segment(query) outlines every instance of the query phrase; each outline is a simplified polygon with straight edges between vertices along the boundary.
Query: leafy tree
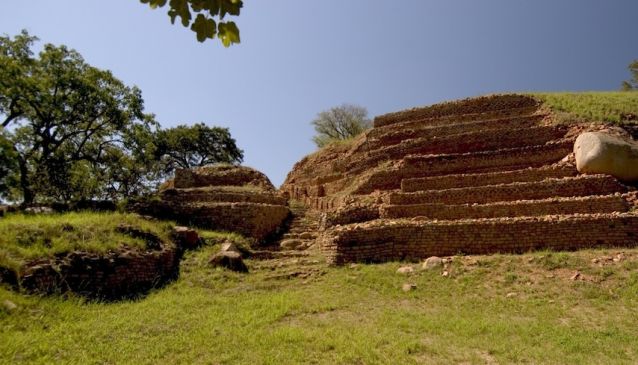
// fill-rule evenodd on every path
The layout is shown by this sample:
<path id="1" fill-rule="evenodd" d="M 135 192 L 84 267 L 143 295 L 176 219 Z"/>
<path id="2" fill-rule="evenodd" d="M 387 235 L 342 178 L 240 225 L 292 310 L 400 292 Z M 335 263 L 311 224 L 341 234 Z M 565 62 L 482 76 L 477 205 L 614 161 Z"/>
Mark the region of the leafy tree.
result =
<path id="1" fill-rule="evenodd" d="M 243 159 L 243 151 L 238 148 L 228 129 L 219 127 L 208 127 L 203 122 L 191 126 L 181 125 L 176 127 L 159 131 L 156 140 L 156 157 L 163 162 L 165 173 L 169 173 L 176 168 L 189 168 L 217 163 L 240 164 Z"/>
<path id="2" fill-rule="evenodd" d="M 190 29 L 196 33 L 197 40 L 200 42 L 217 37 L 225 47 L 229 47 L 231 44 L 240 43 L 240 37 L 239 30 L 234 21 L 223 21 L 226 15 L 238 16 L 243 5 L 243 0 L 139 0 L 145 4 L 149 4 L 153 9 L 165 6 L 168 2 L 169 7 L 168 14 L 173 24 L 178 16 L 183 26 L 187 28 L 190 24 Z"/>
<path id="3" fill-rule="evenodd" d="M 106 166 L 124 151 L 128 154 L 141 148 L 137 145 L 140 129 L 150 135 L 157 126 L 152 117 L 143 113 L 143 101 L 140 90 L 135 87 L 127 87 L 110 73 L 88 65 L 79 53 L 64 46 L 46 45 L 36 58 L 30 48 L 37 39 L 24 31 L 13 39 L 6 36 L 0 37 L 0 114 L 2 122 L 4 145 L 11 145 L 11 155 L 17 167 L 10 171 L 19 177 L 17 187 L 24 204 L 32 204 L 38 197 L 65 200 L 96 196 L 104 192 L 104 181 L 100 179 L 106 172 Z M 117 186 L 121 182 L 113 181 Z"/>
<path id="4" fill-rule="evenodd" d="M 18 177 L 16 173 L 18 168 L 18 163 L 17 156 L 14 150 L 11 142 L 8 138 L 3 128 L 0 128 L 0 198 L 8 199 L 11 195 L 10 191 L 11 187 L 16 185 L 17 181 L 16 178 Z"/>
<path id="5" fill-rule="evenodd" d="M 370 128 L 372 124 L 370 119 L 368 119 L 368 113 L 366 108 L 360 106 L 348 104 L 343 105 L 320 112 L 315 119 L 311 122 L 317 134 L 313 138 L 313 142 L 320 148 L 334 141 L 345 140 L 352 138 Z"/>
<path id="6" fill-rule="evenodd" d="M 638 60 L 634 60 L 628 67 L 632 75 L 632 79 L 627 81 L 622 82 L 622 90 L 628 91 L 631 90 L 638 90 Z"/>

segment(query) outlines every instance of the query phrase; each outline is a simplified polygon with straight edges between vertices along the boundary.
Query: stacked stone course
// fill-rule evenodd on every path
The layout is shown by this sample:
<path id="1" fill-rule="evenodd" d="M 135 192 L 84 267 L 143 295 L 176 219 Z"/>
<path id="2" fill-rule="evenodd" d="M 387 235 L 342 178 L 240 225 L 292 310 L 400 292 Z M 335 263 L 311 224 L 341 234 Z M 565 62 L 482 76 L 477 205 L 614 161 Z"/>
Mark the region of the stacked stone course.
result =
<path id="1" fill-rule="evenodd" d="M 168 182 L 158 195 L 158 199 L 138 204 L 135 208 L 139 213 L 175 220 L 183 224 L 224 231 L 237 232 L 260 243 L 277 234 L 280 227 L 290 213 L 287 203 L 287 199 L 276 191 L 266 176 L 251 168 L 235 166 L 208 166 L 191 170 L 177 170 L 174 179 Z"/>
<path id="2" fill-rule="evenodd" d="M 288 195 L 305 203 L 312 209 L 324 212 L 323 231 L 318 240 L 331 262 L 374 261 L 465 253 L 520 252 L 538 248 L 571 249 L 601 245 L 638 246 L 638 216 L 635 209 L 635 191 L 609 176 L 595 175 L 579 176 L 571 156 L 574 140 L 584 127 L 556 126 L 550 123 L 551 118 L 535 99 L 519 95 L 499 95 L 464 100 L 375 117 L 374 128 L 354 140 L 350 146 L 327 149 L 307 157 L 295 165 L 281 189 Z"/>
<path id="3" fill-rule="evenodd" d="M 144 250 L 124 248 L 102 254 L 83 252 L 71 252 L 62 256 L 42 259 L 30 262 L 22 271 L 20 275 L 20 287 L 27 292 L 43 294 L 63 293 L 69 291 L 94 298 L 115 299 L 134 296 L 164 284 L 169 281 L 175 279 L 179 273 L 179 263 L 183 251 L 173 243 L 162 242 L 158 248 Z"/>
<path id="4" fill-rule="evenodd" d="M 431 256 L 444 256 L 460 254 L 487 254 L 501 252 L 512 252 L 521 253 L 537 249 L 571 250 L 580 248 L 616 246 L 635 246 L 638 234 L 638 216 L 634 214 L 617 214 L 606 214 L 558 216 L 547 216 L 543 218 L 533 218 L 529 217 L 498 219 L 441 221 L 378 220 L 373 222 L 333 228 L 322 240 L 322 249 L 331 261 L 338 264 L 354 261 L 376 262 L 397 259 L 419 259 Z"/>

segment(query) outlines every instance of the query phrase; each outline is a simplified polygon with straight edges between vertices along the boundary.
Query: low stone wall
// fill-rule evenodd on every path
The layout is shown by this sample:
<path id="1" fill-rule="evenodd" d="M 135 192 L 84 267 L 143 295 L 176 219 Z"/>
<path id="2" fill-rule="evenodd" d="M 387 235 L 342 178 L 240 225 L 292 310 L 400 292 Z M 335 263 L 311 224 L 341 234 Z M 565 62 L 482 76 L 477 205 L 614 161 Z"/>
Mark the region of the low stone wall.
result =
<path id="1" fill-rule="evenodd" d="M 235 191 L 217 188 L 192 188 L 190 189 L 168 189 L 161 192 L 161 199 L 170 202 L 177 202 L 181 203 L 190 202 L 245 202 L 278 205 L 286 205 L 287 202 L 285 198 L 271 192 L 259 191 Z"/>
<path id="2" fill-rule="evenodd" d="M 496 168 L 501 170 L 513 166 L 527 165 L 529 167 L 538 167 L 546 164 L 549 162 L 556 162 L 570 154 L 573 148 L 573 141 L 569 140 L 565 140 L 541 145 L 516 148 L 509 148 L 490 151 L 456 154 L 428 155 L 407 155 L 403 160 L 404 164 L 409 167 L 427 169 L 430 175 L 439 175 L 463 172 L 479 172 L 483 170 Z"/>
<path id="3" fill-rule="evenodd" d="M 416 217 L 425 217 L 430 219 L 449 220 L 506 217 L 552 215 L 567 214 L 588 214 L 599 213 L 628 212 L 629 204 L 621 195 L 609 195 L 607 196 L 592 196 L 576 198 L 554 198 L 539 200 L 518 201 L 476 205 L 472 204 L 453 205 L 439 204 L 395 205 L 383 205 L 380 209 L 380 217 L 389 219 Z"/>
<path id="4" fill-rule="evenodd" d="M 497 133 L 502 130 L 507 130 L 529 128 L 539 125 L 545 116 L 539 115 L 526 115 L 507 118 L 503 118 L 480 120 L 474 120 L 463 122 L 454 122 L 446 124 L 434 126 L 430 125 L 424 125 L 418 122 L 411 122 L 401 123 L 401 129 L 394 125 L 380 128 L 371 129 L 368 133 L 368 139 L 360 146 L 359 151 L 364 151 L 377 148 L 383 145 L 387 145 L 397 143 L 403 140 L 418 138 L 440 138 L 463 133 L 485 131 L 491 130 Z"/>
<path id="5" fill-rule="evenodd" d="M 350 161 L 349 170 L 357 169 L 364 170 L 376 166 L 377 162 L 393 159 L 400 159 L 404 156 L 411 154 L 428 155 L 467 153 L 510 148 L 517 148 L 544 144 L 552 140 L 562 138 L 567 130 L 553 127 L 540 126 L 527 129 L 525 134 L 521 135 L 520 130 L 504 130 L 497 133 L 493 131 L 485 131 L 466 133 L 432 139 L 428 138 L 420 138 L 403 141 L 398 144 L 383 147 L 368 152 L 363 159 Z"/>
<path id="6" fill-rule="evenodd" d="M 44 294 L 61 293 L 69 291 L 94 298 L 115 299 L 126 297 L 132 297 L 151 289 L 160 286 L 177 277 L 179 273 L 179 263 L 182 251 L 172 244 L 167 244 L 157 250 L 148 250 L 144 251 L 125 248 L 104 254 L 95 254 L 83 252 L 72 252 L 65 255 L 47 259 L 37 260 L 27 264 L 20 275 L 20 287 L 28 292 Z"/>
<path id="7" fill-rule="evenodd" d="M 216 230 L 235 232 L 241 234 L 258 242 L 263 241 L 271 235 L 276 233 L 278 229 L 290 213 L 288 206 L 277 205 L 246 203 L 212 203 L 210 204 L 195 205 L 197 204 L 176 206 L 171 209 L 175 215 L 173 218 L 181 223 Z"/>
<path id="8" fill-rule="evenodd" d="M 438 176 L 468 172 L 476 173 L 481 172 L 483 173 L 532 167 L 539 167 L 558 162 L 570 153 L 572 148 L 572 142 L 568 141 L 557 143 L 551 143 L 546 145 L 466 154 L 415 156 L 406 156 L 398 166 L 381 169 L 370 174 L 354 190 L 353 194 L 367 194 L 377 190 L 389 190 L 400 189 L 402 179 Z"/>
<path id="9" fill-rule="evenodd" d="M 559 178 L 576 176 L 578 173 L 575 166 L 565 164 L 548 167 L 530 168 L 510 171 L 472 174 L 458 174 L 421 178 L 405 179 L 401 181 L 401 190 L 404 192 L 413 192 L 429 190 L 441 190 L 445 189 L 469 187 L 503 184 L 515 182 L 524 182 L 541 181 L 548 178 Z"/>
<path id="10" fill-rule="evenodd" d="M 537 109 L 539 104 L 535 99 L 525 96 L 524 95 L 498 95 L 481 97 L 443 103 L 438 104 L 426 107 L 416 108 L 387 114 L 379 116 L 374 119 L 374 127 L 379 127 L 398 123 L 410 120 L 423 120 L 423 123 L 427 123 L 429 119 L 462 118 L 479 118 L 483 116 L 507 114 L 508 115 L 514 115 L 517 113 L 530 113 Z"/>
<path id="11" fill-rule="evenodd" d="M 551 197 L 573 197 L 593 195 L 604 195 L 627 192 L 627 188 L 613 177 L 604 175 L 584 175 L 578 177 L 558 179 L 548 179 L 543 181 L 529 182 L 519 182 L 507 184 L 440 190 L 434 190 L 410 193 L 391 193 L 384 197 L 386 204 L 396 205 L 441 203 L 446 204 L 486 203 L 506 201 L 544 199 Z"/>
<path id="12" fill-rule="evenodd" d="M 611 246 L 621 246 L 632 247 L 638 245 L 638 214 L 612 214 L 563 216 L 548 216 L 541 218 L 507 218 L 479 220 L 439 221 L 420 221 L 402 220 L 394 221 L 382 220 L 366 223 L 335 227 L 325 231 L 319 239 L 323 251 L 331 263 L 340 264 L 351 262 L 379 262 L 397 259 L 421 259 L 431 256 L 443 256 L 459 254 L 489 254 L 502 252 L 519 253 L 541 249 L 568 250 L 592 247 Z"/>
<path id="13" fill-rule="evenodd" d="M 264 190 L 274 190 L 274 187 L 265 175 L 258 171 L 248 167 L 240 166 L 206 166 L 195 169 L 176 169 L 174 178 L 169 187 L 176 188 L 189 188 L 213 186 L 251 186 L 258 187 Z"/>
<path id="14" fill-rule="evenodd" d="M 326 228 L 338 225 L 344 225 L 374 220 L 380 218 L 380 214 L 379 207 L 374 205 L 358 204 L 352 204 L 350 205 L 343 206 L 336 210 L 327 213 L 323 222 L 323 228 Z"/>

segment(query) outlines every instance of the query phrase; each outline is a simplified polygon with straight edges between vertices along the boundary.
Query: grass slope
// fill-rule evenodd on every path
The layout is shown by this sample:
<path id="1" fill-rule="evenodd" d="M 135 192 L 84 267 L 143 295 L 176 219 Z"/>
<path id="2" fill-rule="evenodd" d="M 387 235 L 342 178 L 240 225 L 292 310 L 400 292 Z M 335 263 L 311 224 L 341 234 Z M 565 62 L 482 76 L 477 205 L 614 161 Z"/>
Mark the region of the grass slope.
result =
<path id="1" fill-rule="evenodd" d="M 322 273 L 309 278 L 272 274 L 291 269 L 303 269 L 303 259 L 291 259 L 268 266 L 261 261 L 248 260 L 252 273 L 238 274 L 207 267 L 206 260 L 218 247 L 206 247 L 186 255 L 179 280 L 141 300 L 108 304 L 48 297 L 24 296 L 0 288 L 0 301 L 8 299 L 19 305 L 14 311 L 0 309 L 0 363 L 90 363 L 295 364 L 363 364 L 470 363 L 632 364 L 638 359 L 638 316 L 634 313 L 638 302 L 638 249 L 624 250 L 621 256 L 614 250 L 461 257 L 455 257 L 445 277 L 440 270 L 419 272 L 410 276 L 396 274 L 399 263 L 345 267 L 327 267 L 319 263 Z M 417 284 L 416 290 L 404 293 L 400 287 L 405 283 Z M 576 270 L 581 274 L 577 280 L 570 279 Z"/>
<path id="2" fill-rule="evenodd" d="M 117 225 L 124 224 L 138 227 L 145 231 L 149 231 L 164 239 L 168 240 L 169 224 L 152 222 L 145 220 L 134 214 L 110 213 L 96 213 L 82 212 L 76 213 L 41 215 L 32 215 L 12 214 L 0 219 L 0 266 L 16 268 L 26 261 L 41 257 L 52 256 L 56 254 L 79 250 L 94 252 L 105 252 L 125 245 L 144 248 L 146 243 L 141 239 L 116 231 Z"/>
<path id="3" fill-rule="evenodd" d="M 596 122 L 607 122 L 619 124 L 627 122 L 626 117 L 629 115 L 638 116 L 638 92 L 617 92 L 568 92 L 546 93 L 532 93 L 531 95 L 543 101 L 557 116 L 559 122 L 569 123 L 581 121 Z"/>

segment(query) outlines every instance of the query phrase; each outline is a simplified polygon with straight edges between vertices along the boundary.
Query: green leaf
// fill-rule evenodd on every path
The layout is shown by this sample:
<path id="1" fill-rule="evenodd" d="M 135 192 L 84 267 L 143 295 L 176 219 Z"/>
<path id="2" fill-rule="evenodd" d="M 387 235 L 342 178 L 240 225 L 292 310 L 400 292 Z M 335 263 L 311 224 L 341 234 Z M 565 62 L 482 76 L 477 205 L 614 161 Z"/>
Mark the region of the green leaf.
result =
<path id="1" fill-rule="evenodd" d="M 198 14 L 196 18 L 191 27 L 191 28 L 196 34 L 198 42 L 203 42 L 209 38 L 214 38 L 216 31 L 216 24 L 214 20 L 206 18 L 203 14 Z"/>
<path id="2" fill-rule="evenodd" d="M 225 47 L 228 47 L 233 44 L 240 43 L 240 37 L 239 30 L 235 23 L 231 21 L 218 24 L 218 36 Z"/>
<path id="3" fill-rule="evenodd" d="M 181 19 L 182 25 L 186 27 L 190 24 L 191 20 L 191 14 L 189 4 L 187 0 L 170 0 L 169 5 L 171 8 L 168 13 L 171 18 L 171 22 L 174 24 L 175 19 L 178 15 Z"/>

